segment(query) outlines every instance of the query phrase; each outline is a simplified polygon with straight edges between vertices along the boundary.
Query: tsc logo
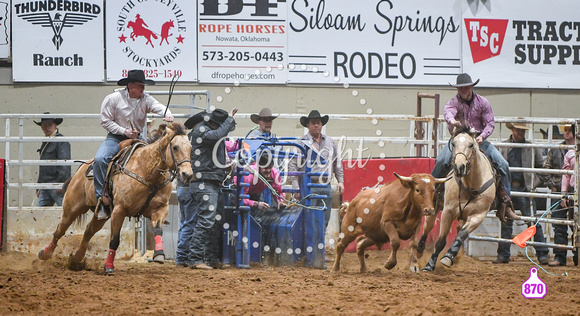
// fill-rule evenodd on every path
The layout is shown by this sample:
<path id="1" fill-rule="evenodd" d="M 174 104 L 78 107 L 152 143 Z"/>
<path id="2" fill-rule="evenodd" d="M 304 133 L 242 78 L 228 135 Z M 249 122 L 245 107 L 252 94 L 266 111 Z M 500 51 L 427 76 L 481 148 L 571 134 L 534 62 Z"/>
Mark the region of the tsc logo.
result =
<path id="1" fill-rule="evenodd" d="M 492 19 L 464 19 L 466 28 L 468 41 L 470 46 L 473 62 L 476 63 L 500 55 L 508 23 L 508 20 Z"/>

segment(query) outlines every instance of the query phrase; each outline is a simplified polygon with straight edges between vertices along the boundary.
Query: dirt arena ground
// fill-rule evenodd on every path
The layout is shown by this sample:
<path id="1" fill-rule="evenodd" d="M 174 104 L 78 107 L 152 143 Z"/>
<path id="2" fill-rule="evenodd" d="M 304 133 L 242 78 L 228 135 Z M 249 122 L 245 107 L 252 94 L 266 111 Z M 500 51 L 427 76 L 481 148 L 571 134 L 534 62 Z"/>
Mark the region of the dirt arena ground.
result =
<path id="1" fill-rule="evenodd" d="M 547 295 L 542 299 L 524 299 L 520 293 L 520 286 L 529 276 L 531 265 L 527 259 L 519 259 L 507 265 L 498 265 L 461 256 L 452 268 L 448 269 L 439 264 L 435 272 L 415 274 L 408 271 L 408 252 L 404 249 L 400 254 L 398 265 L 391 272 L 381 267 L 389 251 L 369 251 L 367 262 L 370 273 L 358 274 L 358 262 L 355 254 L 345 254 L 342 273 L 334 274 L 329 271 L 296 267 L 257 267 L 248 270 L 230 269 L 206 271 L 177 268 L 169 261 L 165 264 L 146 263 L 144 258 L 116 262 L 116 276 L 104 276 L 101 260 L 89 261 L 87 270 L 77 272 L 66 269 L 64 259 L 52 259 L 46 262 L 38 261 L 35 256 L 19 253 L 0 253 L 0 315 L 36 315 L 40 314 L 59 315 L 127 315 L 150 314 L 201 315 L 379 315 L 415 315 L 450 314 L 457 315 L 578 315 L 580 311 L 580 270 L 572 266 L 545 269 L 559 275 L 553 276 L 540 271 L 539 276 L 547 284 Z M 427 254 L 420 261 L 421 267 L 427 262 Z M 569 276 L 561 276 L 566 271 Z"/>

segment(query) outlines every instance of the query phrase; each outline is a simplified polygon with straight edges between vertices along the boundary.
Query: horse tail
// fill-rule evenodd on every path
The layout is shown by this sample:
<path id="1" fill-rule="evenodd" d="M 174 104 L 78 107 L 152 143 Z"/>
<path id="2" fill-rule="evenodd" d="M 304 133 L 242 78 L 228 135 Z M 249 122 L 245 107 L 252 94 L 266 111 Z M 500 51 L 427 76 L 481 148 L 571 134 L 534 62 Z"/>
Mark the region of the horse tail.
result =
<path id="1" fill-rule="evenodd" d="M 72 179 L 72 178 L 73 177 L 69 178 L 63 183 L 61 190 L 62 190 L 62 194 L 64 194 L 68 188 L 69 185 Z"/>

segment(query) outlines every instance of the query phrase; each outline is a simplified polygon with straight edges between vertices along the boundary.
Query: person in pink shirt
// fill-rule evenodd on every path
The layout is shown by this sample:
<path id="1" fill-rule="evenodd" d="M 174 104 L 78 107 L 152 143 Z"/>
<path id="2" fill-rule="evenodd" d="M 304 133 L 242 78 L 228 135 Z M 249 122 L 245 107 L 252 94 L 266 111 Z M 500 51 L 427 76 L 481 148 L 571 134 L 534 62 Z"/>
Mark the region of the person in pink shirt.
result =
<path id="1" fill-rule="evenodd" d="M 575 185 L 575 178 L 573 174 L 566 174 L 562 175 L 561 188 L 562 193 L 564 194 L 567 192 L 573 192 Z M 570 148 L 564 156 L 564 161 L 563 170 L 574 170 L 575 166 L 575 150 Z M 561 207 L 573 207 L 572 203 L 565 199 L 561 199 Z"/>
<path id="2" fill-rule="evenodd" d="M 274 161 L 270 154 L 265 153 L 260 156 L 257 164 L 255 163 L 250 165 L 246 170 L 251 172 L 250 174 L 242 178 L 242 182 L 250 184 L 249 187 L 242 187 L 242 194 L 247 194 L 251 198 L 242 200 L 243 205 L 262 210 L 272 207 L 267 203 L 261 200 L 261 196 L 263 191 L 269 188 L 258 175 L 258 174 L 268 182 L 278 195 L 273 195 L 273 201 L 275 201 L 278 209 L 285 206 L 282 189 L 282 184 L 279 172 L 276 168 L 273 167 Z"/>

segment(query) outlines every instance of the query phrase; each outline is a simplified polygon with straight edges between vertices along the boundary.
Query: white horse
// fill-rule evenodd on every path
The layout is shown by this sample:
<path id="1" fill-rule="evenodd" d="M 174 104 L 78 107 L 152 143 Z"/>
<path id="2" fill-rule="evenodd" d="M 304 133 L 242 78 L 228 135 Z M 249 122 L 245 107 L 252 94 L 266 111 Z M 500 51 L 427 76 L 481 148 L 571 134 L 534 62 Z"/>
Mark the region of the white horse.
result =
<path id="1" fill-rule="evenodd" d="M 441 260 L 442 264 L 448 267 L 454 264 L 454 259 L 465 239 L 482 223 L 491 207 L 496 195 L 495 178 L 491 163 L 487 156 L 481 151 L 475 138 L 475 131 L 462 128 L 455 133 L 452 142 L 453 164 L 453 172 L 454 180 L 445 183 L 445 194 L 444 205 L 441 217 L 440 232 L 433 254 L 423 271 L 434 271 L 437 259 L 440 253 L 446 245 L 446 239 L 453 221 L 458 218 L 457 236 L 448 251 Z"/>

